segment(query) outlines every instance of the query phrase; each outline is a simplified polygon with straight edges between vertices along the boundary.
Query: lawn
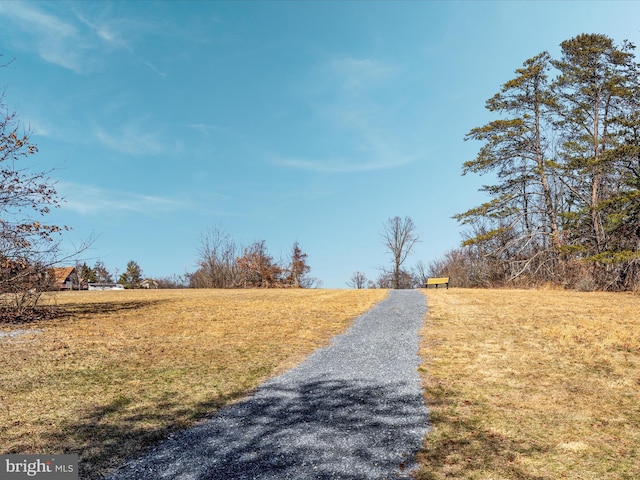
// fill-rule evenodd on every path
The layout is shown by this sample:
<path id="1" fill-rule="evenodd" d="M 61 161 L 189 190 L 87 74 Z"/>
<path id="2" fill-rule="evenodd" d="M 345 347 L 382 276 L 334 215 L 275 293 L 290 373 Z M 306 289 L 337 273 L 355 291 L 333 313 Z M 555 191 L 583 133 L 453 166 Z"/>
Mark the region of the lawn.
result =
<path id="1" fill-rule="evenodd" d="M 0 453 L 76 453 L 80 456 L 81 478 L 97 478 L 114 465 L 174 431 L 206 418 L 221 406 L 245 396 L 263 380 L 294 365 L 345 328 L 358 315 L 386 296 L 384 290 L 290 290 L 179 290 L 63 293 L 54 297 L 62 315 L 56 319 L 20 325 L 0 325 Z M 426 292 L 429 306 L 421 339 L 422 372 L 433 429 L 426 437 L 416 477 L 420 480 L 463 479 L 581 479 L 640 479 L 640 296 L 632 294 L 582 293 L 554 290 L 515 290 L 431 289 Z M 20 329 L 21 335 L 5 335 Z"/>
<path id="2" fill-rule="evenodd" d="M 263 380 L 296 364 L 311 352 L 345 330 L 353 319 L 386 296 L 383 290 L 288 290 L 175 290 L 61 293 L 49 300 L 56 303 L 62 315 L 55 319 L 20 325 L 0 325 L 0 453 L 73 453 L 79 455 L 81 479 L 97 478 L 111 467 L 172 432 L 206 418 L 222 406 L 245 396 Z"/>
<path id="3" fill-rule="evenodd" d="M 421 367 L 433 429 L 427 436 L 420 457 L 421 467 L 416 476 L 420 480 L 451 479 L 507 479 L 536 480 L 577 479 L 640 479 L 640 295 L 625 293 L 583 293 L 555 290 L 516 290 L 432 289 L 427 291 L 429 310 L 422 334 L 421 355 L 424 361 Z"/>

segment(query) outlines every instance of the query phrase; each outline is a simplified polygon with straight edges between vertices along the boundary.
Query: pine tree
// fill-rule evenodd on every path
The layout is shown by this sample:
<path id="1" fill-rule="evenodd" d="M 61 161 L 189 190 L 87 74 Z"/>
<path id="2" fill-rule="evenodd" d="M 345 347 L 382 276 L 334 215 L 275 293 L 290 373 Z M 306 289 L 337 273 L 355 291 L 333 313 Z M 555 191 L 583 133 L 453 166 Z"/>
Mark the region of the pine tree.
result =
<path id="1" fill-rule="evenodd" d="M 125 272 L 119 277 L 118 283 L 122 284 L 127 288 L 139 288 L 142 280 L 142 270 L 138 264 L 132 260 L 127 263 L 127 267 Z"/>
<path id="2" fill-rule="evenodd" d="M 292 249 L 291 260 L 289 268 L 289 273 L 287 279 L 287 283 L 297 288 L 303 287 L 305 286 L 304 279 L 305 275 L 309 273 L 311 269 L 307 262 L 307 254 L 303 252 L 298 243 L 299 242 L 295 242 Z"/>
<path id="3" fill-rule="evenodd" d="M 564 184 L 570 189 L 568 225 L 574 245 L 583 247 L 585 256 L 600 254 L 609 247 L 605 227 L 606 221 L 601 203 L 608 198 L 618 181 L 618 173 L 610 152 L 617 148 L 618 119 L 623 115 L 636 88 L 637 65 L 634 61 L 633 46 L 627 42 L 618 48 L 610 37 L 599 34 L 583 34 L 561 43 L 562 58 L 551 62 L 560 73 L 553 84 L 554 95 L 556 99 L 556 113 L 560 118 L 558 125 L 562 132 L 561 152 Z"/>
<path id="4" fill-rule="evenodd" d="M 488 253 L 511 262 L 510 276 L 515 277 L 532 268 L 537 268 L 546 263 L 555 264 L 561 247 L 558 219 L 558 197 L 555 165 L 550 157 L 549 130 L 552 121 L 551 108 L 555 105 L 548 86 L 549 54 L 544 52 L 524 62 L 523 67 L 516 70 L 517 76 L 503 85 L 500 92 L 487 101 L 486 108 L 502 117 L 483 126 L 472 129 L 464 139 L 484 142 L 476 159 L 464 163 L 463 173 L 495 173 L 499 183 L 482 187 L 491 197 L 490 201 L 454 217 L 464 224 L 470 224 L 477 227 L 465 244 L 482 244 Z"/>
<path id="5" fill-rule="evenodd" d="M 487 108 L 502 117 L 470 131 L 466 138 L 483 142 L 477 157 L 463 165 L 463 173 L 496 174 L 497 182 L 482 188 L 491 196 L 490 200 L 454 217 L 472 228 L 464 245 L 475 249 L 475 258 L 481 258 L 485 284 L 501 283 L 522 276 L 534 281 L 563 280 L 608 289 L 640 288 L 640 70 L 633 54 L 634 46 L 627 41 L 618 47 L 607 35 L 583 34 L 561 43 L 561 59 L 553 60 L 546 52 L 526 61 L 514 79 L 504 84 L 500 92 L 487 101 Z M 554 67 L 555 78 L 547 80 Z"/>

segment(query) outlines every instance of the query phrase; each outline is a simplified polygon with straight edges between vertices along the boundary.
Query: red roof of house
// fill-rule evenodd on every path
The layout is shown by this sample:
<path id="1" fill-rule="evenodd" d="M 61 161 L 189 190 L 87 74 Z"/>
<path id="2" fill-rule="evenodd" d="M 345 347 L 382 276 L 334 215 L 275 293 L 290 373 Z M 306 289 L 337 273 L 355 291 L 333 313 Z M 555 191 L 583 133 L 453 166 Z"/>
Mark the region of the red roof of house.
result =
<path id="1" fill-rule="evenodd" d="M 59 268 L 53 268 L 53 272 L 54 278 L 55 283 L 65 283 L 69 277 L 75 269 L 75 267 L 61 267 Z"/>

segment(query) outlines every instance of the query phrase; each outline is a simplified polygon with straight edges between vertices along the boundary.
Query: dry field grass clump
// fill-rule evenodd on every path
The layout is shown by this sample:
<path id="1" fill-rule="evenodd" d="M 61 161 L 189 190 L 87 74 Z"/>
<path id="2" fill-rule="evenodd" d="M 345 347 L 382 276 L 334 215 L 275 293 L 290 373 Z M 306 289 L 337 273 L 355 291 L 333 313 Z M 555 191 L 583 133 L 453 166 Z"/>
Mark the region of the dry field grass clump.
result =
<path id="1" fill-rule="evenodd" d="M 433 480 L 446 478 L 547 480 L 566 479 L 640 479 L 640 297 L 634 294 L 614 293 L 583 293 L 554 290 L 493 290 L 451 289 L 427 291 L 429 311 L 422 338 L 423 374 L 433 430 L 426 438 L 420 458 L 422 466 L 416 477 L 422 480 Z"/>
<path id="2" fill-rule="evenodd" d="M 0 453 L 79 453 L 81 478 L 95 478 L 127 457 L 176 430 L 190 425 L 224 405 L 246 395 L 264 379 L 292 366 L 347 327 L 351 320 L 371 307 L 386 295 L 386 291 L 376 290 L 170 290 L 105 292 L 70 292 L 57 295 L 55 300 L 64 315 L 56 319 L 23 325 L 0 325 Z"/>

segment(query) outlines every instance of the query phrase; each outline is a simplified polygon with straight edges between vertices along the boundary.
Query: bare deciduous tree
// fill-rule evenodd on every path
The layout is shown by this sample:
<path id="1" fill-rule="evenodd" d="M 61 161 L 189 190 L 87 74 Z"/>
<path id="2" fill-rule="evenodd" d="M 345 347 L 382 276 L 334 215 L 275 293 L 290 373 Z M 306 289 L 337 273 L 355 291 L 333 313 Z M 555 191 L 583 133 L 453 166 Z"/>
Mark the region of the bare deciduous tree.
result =
<path id="1" fill-rule="evenodd" d="M 9 316 L 23 315 L 37 305 L 41 293 L 49 288 L 49 283 L 47 271 L 59 261 L 59 236 L 67 227 L 44 223 L 43 217 L 47 215 L 51 209 L 57 207 L 61 201 L 51 180 L 46 172 L 36 172 L 21 163 L 38 151 L 37 147 L 31 143 L 28 132 L 24 131 L 15 113 L 10 111 L 4 104 L 2 95 L 0 92 L 0 295 L 0 304 Z"/>
<path id="2" fill-rule="evenodd" d="M 113 283 L 113 277 L 102 261 L 97 260 L 93 268 L 96 283 Z"/>
<path id="3" fill-rule="evenodd" d="M 363 272 L 357 271 L 352 274 L 350 279 L 346 283 L 348 287 L 356 289 L 364 289 L 367 284 L 367 277 Z"/>
<path id="4" fill-rule="evenodd" d="M 383 227 L 383 231 L 381 235 L 384 244 L 387 250 L 392 256 L 393 260 L 392 281 L 392 288 L 396 289 L 401 288 L 402 280 L 402 271 L 401 267 L 411 252 L 416 243 L 420 241 L 420 238 L 416 231 L 415 225 L 410 217 L 406 217 L 402 220 L 398 215 L 387 220 Z"/>
<path id="5" fill-rule="evenodd" d="M 427 267 L 421 259 L 415 265 L 412 270 L 412 277 L 413 277 L 417 287 L 424 287 L 429 276 L 427 272 Z"/>
<path id="6" fill-rule="evenodd" d="M 236 260 L 239 250 L 234 240 L 220 227 L 213 227 L 204 234 L 200 245 L 198 262 L 200 269 L 191 278 L 194 287 L 201 288 L 235 288 L 238 278 L 238 271 Z"/>

